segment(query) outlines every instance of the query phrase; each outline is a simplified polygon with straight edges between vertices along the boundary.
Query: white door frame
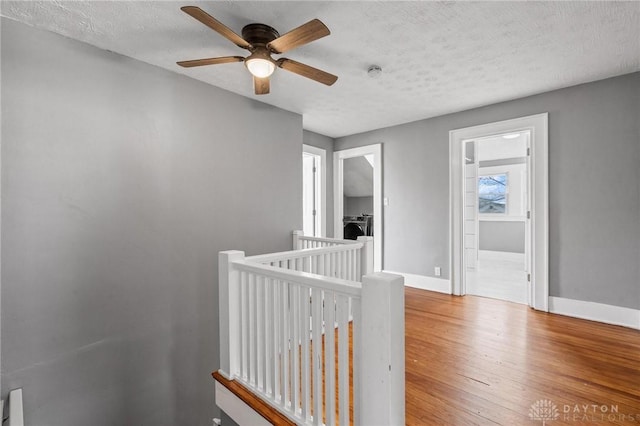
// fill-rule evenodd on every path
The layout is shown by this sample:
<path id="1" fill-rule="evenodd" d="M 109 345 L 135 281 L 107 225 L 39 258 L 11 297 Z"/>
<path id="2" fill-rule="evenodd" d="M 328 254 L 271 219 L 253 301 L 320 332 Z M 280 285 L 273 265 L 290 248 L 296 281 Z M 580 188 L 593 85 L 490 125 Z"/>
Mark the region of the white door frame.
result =
<path id="1" fill-rule="evenodd" d="M 382 227 L 382 144 L 371 145 L 348 149 L 334 152 L 334 237 L 339 239 L 343 238 L 343 206 L 343 180 L 344 176 L 343 163 L 343 159 L 369 155 L 373 155 L 373 198 L 374 218 L 373 216 L 374 228 L 373 234 L 374 242 L 374 271 L 382 271 L 382 246 L 383 242 Z"/>
<path id="2" fill-rule="evenodd" d="M 320 188 L 319 199 L 320 209 L 317 209 L 317 214 L 320 227 L 320 237 L 326 237 L 326 219 L 327 215 L 326 210 L 326 171 L 327 167 L 326 150 L 309 145 L 303 144 L 303 153 L 315 155 L 320 157 L 320 168 L 319 172 L 320 178 Z"/>
<path id="3" fill-rule="evenodd" d="M 457 295 L 465 295 L 464 275 L 463 212 L 463 141 L 499 134 L 528 130 L 531 134 L 530 149 L 530 162 L 531 192 L 529 209 L 531 213 L 530 224 L 533 231 L 530 246 L 532 264 L 530 268 L 531 280 L 531 306 L 537 310 L 548 311 L 549 289 L 548 272 L 548 123 L 548 112 L 535 115 L 449 131 L 450 181 L 450 233 L 451 249 L 449 258 L 451 283 L 451 293 Z"/>

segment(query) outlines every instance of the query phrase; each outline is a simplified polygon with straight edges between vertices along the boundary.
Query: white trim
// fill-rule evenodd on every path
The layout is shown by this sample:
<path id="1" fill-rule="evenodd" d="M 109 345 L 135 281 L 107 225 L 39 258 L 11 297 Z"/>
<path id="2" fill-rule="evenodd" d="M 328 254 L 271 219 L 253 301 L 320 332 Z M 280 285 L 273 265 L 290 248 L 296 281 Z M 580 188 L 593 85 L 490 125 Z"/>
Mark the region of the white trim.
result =
<path id="1" fill-rule="evenodd" d="M 627 327 L 640 330 L 640 310 L 629 308 L 610 305 L 600 303 L 576 300 L 558 297 L 549 297 L 549 312 L 562 315 L 616 325 Z"/>
<path id="2" fill-rule="evenodd" d="M 230 417 L 240 426 L 271 426 L 271 423 L 259 414 L 243 401 L 222 385 L 219 382 L 215 381 L 215 404 Z"/>
<path id="3" fill-rule="evenodd" d="M 382 249 L 383 245 L 382 222 L 383 218 L 382 209 L 382 144 L 373 144 L 334 152 L 334 237 L 338 239 L 344 238 L 343 233 L 343 180 L 344 176 L 343 171 L 343 159 L 357 157 L 367 155 L 373 155 L 374 167 L 373 185 L 374 215 L 373 219 L 374 225 L 373 237 L 374 239 L 374 271 L 382 271 Z"/>
<path id="4" fill-rule="evenodd" d="M 320 148 L 309 145 L 303 144 L 303 153 L 305 153 L 320 156 L 320 202 L 321 206 L 320 211 L 320 237 L 327 237 L 326 233 L 327 225 L 326 227 L 327 207 L 326 187 L 327 175 L 327 157 L 325 149 Z"/>
<path id="5" fill-rule="evenodd" d="M 24 426 L 23 394 L 22 388 L 17 388 L 19 389 L 14 389 L 9 392 L 9 419 L 8 426 Z"/>
<path id="6" fill-rule="evenodd" d="M 480 138 L 496 134 L 529 130 L 531 134 L 531 153 L 530 160 L 531 192 L 533 196 L 529 207 L 531 212 L 531 224 L 534 234 L 531 240 L 531 257 L 532 261 L 531 278 L 532 293 L 531 304 L 536 310 L 548 311 L 549 291 L 548 282 L 548 118 L 547 112 L 535 115 L 449 131 L 450 169 L 450 230 L 451 252 L 449 253 L 451 285 L 451 294 L 465 295 L 464 282 L 462 221 L 463 199 L 462 182 L 464 169 L 462 165 L 463 149 L 463 141 Z"/>
<path id="7" fill-rule="evenodd" d="M 443 293 L 450 294 L 450 281 L 446 279 L 426 276 L 385 270 L 384 272 L 403 276 L 405 280 L 404 281 L 406 287 L 418 288 L 419 289 Z"/>

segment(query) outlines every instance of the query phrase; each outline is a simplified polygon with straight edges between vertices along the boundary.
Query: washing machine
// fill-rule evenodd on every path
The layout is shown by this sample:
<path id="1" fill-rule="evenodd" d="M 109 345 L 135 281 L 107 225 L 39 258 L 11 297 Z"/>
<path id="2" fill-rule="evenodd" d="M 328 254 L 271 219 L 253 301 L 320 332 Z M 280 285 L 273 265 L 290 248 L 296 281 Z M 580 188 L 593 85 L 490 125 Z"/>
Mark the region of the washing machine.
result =
<path id="1" fill-rule="evenodd" d="M 344 216 L 343 219 L 344 228 L 343 233 L 345 239 L 357 240 L 359 236 L 373 236 L 373 215 L 362 215 L 360 216 Z"/>

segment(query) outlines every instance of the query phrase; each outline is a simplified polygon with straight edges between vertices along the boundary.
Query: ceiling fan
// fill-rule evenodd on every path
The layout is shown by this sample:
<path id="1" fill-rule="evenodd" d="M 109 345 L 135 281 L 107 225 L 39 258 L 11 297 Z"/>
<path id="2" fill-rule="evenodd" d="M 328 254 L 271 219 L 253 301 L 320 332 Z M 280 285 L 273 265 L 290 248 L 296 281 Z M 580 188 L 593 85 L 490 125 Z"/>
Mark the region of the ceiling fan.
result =
<path id="1" fill-rule="evenodd" d="M 236 56 L 219 57 L 176 62 L 183 67 L 192 67 L 237 62 L 243 62 L 253 76 L 255 95 L 269 94 L 270 88 L 270 82 L 269 78 L 274 71 L 276 66 L 286 70 L 329 86 L 336 82 L 338 77 L 305 64 L 286 58 L 273 59 L 271 55 L 283 53 L 331 34 L 329 30 L 319 19 L 314 19 L 296 28 L 281 36 L 275 29 L 265 24 L 253 23 L 245 26 L 242 30 L 242 37 L 198 7 L 194 6 L 185 6 L 180 9 L 201 22 L 238 46 L 252 52 L 248 57 Z"/>

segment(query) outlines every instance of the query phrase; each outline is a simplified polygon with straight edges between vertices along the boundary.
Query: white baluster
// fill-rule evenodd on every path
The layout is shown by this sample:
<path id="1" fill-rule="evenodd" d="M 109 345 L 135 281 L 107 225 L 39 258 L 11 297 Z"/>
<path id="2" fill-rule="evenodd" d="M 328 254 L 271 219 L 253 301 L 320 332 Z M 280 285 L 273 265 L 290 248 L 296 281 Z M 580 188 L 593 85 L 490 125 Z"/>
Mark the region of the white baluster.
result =
<path id="1" fill-rule="evenodd" d="M 339 258 L 340 254 L 338 253 L 333 253 L 331 254 L 332 260 L 332 267 L 330 276 L 333 277 L 339 278 L 340 277 L 339 266 Z"/>
<path id="2" fill-rule="evenodd" d="M 272 280 L 273 292 L 274 313 L 273 332 L 273 346 L 274 352 L 273 357 L 274 361 L 273 376 L 272 380 L 274 392 L 274 399 L 276 402 L 281 395 L 280 374 L 281 359 L 280 338 L 281 329 L 280 325 L 282 313 L 280 293 L 280 282 L 276 280 Z"/>
<path id="3" fill-rule="evenodd" d="M 249 381 L 248 372 L 248 358 L 249 336 L 248 294 L 247 281 L 247 273 L 243 271 L 240 275 L 241 307 L 242 312 L 241 317 L 241 325 L 240 329 L 242 362 L 241 363 L 241 378 L 245 381 Z"/>
<path id="4" fill-rule="evenodd" d="M 260 323 L 261 337 L 261 360 L 262 382 L 262 388 L 265 394 L 268 394 L 269 390 L 269 365 L 270 354 L 268 345 L 269 333 L 269 324 L 271 324 L 271 320 L 269 314 L 268 278 L 264 277 L 261 281 L 261 296 L 260 300 L 262 307 L 262 322 Z"/>
<path id="5" fill-rule="evenodd" d="M 322 425 L 322 361 L 321 357 L 322 353 L 322 291 L 313 287 L 312 292 L 312 337 L 313 356 L 312 360 L 313 382 L 313 389 L 312 393 L 313 399 L 313 424 L 317 426 Z"/>
<path id="6" fill-rule="evenodd" d="M 350 361 L 349 356 L 349 300 L 347 296 L 337 294 L 336 299 L 338 330 L 338 396 L 339 400 L 338 405 L 339 421 L 340 425 L 349 425 L 349 410 L 350 406 L 349 395 L 349 365 Z"/>
<path id="7" fill-rule="evenodd" d="M 292 366 L 291 373 L 291 381 L 292 385 L 291 394 L 291 408 L 294 414 L 297 414 L 300 401 L 300 380 L 299 353 L 300 331 L 299 327 L 300 323 L 299 318 L 300 314 L 299 295 L 299 285 L 295 284 L 290 284 L 290 301 L 292 316 L 290 319 L 291 335 L 292 336 L 290 345 L 291 351 L 291 362 Z"/>
<path id="8" fill-rule="evenodd" d="M 335 337 L 334 333 L 335 313 L 335 302 L 333 292 L 324 291 L 324 329 L 325 333 L 324 340 L 324 347 L 325 357 L 324 361 L 325 369 L 325 424 L 330 425 L 335 424 Z"/>
<path id="9" fill-rule="evenodd" d="M 302 287 L 300 293 L 300 297 L 301 315 L 300 319 L 301 341 L 302 346 L 301 365 L 302 372 L 301 377 L 302 393 L 301 397 L 302 407 L 301 416 L 305 422 L 310 416 L 310 398 L 311 394 L 310 373 L 310 323 L 310 290 L 306 287 Z"/>
<path id="10" fill-rule="evenodd" d="M 317 271 L 316 273 L 320 275 L 326 275 L 325 266 L 325 257 L 324 255 L 320 255 L 315 257 L 319 258 L 318 259 L 318 264 Z"/>
<path id="11" fill-rule="evenodd" d="M 273 285 L 273 279 L 267 278 L 265 287 L 266 299 L 266 305 L 267 321 L 265 325 L 266 334 L 265 339 L 266 343 L 267 365 L 266 371 L 268 392 L 275 398 L 275 372 L 274 367 L 275 363 L 274 356 L 275 352 L 274 345 L 274 331 L 275 317 L 274 308 Z"/>
<path id="12" fill-rule="evenodd" d="M 361 335 L 361 301 L 357 298 L 352 298 L 351 300 L 352 306 L 351 306 L 353 318 L 352 323 L 352 336 L 353 358 L 352 364 L 353 372 L 353 393 L 354 397 L 353 416 L 353 424 L 358 426 L 363 424 L 361 421 L 361 410 L 362 404 L 360 396 L 363 391 L 362 384 L 362 373 L 361 364 L 362 360 Z"/>
<path id="13" fill-rule="evenodd" d="M 249 329 L 248 348 L 249 361 L 248 364 L 248 383 L 257 386 L 257 356 L 256 352 L 257 348 L 257 321 L 256 314 L 257 310 L 256 295 L 256 276 L 253 274 L 249 274 L 247 283 L 248 287 L 248 315 L 249 319 L 248 328 Z"/>
<path id="14" fill-rule="evenodd" d="M 281 333 L 281 354 L 282 363 L 281 370 L 281 400 L 282 406 L 286 408 L 289 401 L 290 394 L 289 371 L 290 367 L 289 360 L 289 306 L 288 302 L 289 294 L 288 289 L 290 285 L 286 282 L 281 282 L 281 306 L 282 312 Z"/>

